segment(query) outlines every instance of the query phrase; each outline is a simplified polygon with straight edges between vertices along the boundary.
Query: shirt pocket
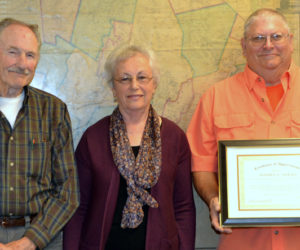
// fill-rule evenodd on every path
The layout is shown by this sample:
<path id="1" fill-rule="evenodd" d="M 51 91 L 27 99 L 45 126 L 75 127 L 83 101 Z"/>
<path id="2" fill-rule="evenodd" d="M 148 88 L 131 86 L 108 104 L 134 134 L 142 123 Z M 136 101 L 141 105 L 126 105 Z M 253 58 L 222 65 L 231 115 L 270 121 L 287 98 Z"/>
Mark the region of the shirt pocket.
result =
<path id="1" fill-rule="evenodd" d="M 36 181 L 39 185 L 48 186 L 50 185 L 51 175 L 51 144 L 46 134 L 35 134 L 30 138 L 29 142 L 29 149 L 28 156 L 29 154 L 30 163 L 27 169 L 27 177 Z"/>
<path id="2" fill-rule="evenodd" d="M 291 114 L 291 122 L 286 126 L 290 128 L 290 133 L 291 137 L 296 138 L 300 138 L 300 111 L 292 111 Z"/>
<path id="3" fill-rule="evenodd" d="M 218 140 L 223 140 L 244 139 L 253 139 L 254 135 L 254 118 L 253 114 L 250 114 L 244 113 L 242 114 L 233 114 L 216 116 L 214 119 L 215 133 Z"/>

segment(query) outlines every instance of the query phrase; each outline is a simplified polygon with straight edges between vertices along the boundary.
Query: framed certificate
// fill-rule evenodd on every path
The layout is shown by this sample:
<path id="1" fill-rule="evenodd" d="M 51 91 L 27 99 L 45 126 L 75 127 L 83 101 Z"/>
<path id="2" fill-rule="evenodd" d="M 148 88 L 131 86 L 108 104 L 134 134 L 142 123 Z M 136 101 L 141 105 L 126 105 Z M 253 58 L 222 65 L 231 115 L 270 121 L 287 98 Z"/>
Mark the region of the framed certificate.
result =
<path id="1" fill-rule="evenodd" d="M 218 142 L 219 191 L 219 199 L 221 206 L 220 221 L 220 225 L 224 227 L 246 227 L 269 226 L 291 226 L 300 225 L 300 139 L 277 139 L 273 140 L 226 140 Z"/>

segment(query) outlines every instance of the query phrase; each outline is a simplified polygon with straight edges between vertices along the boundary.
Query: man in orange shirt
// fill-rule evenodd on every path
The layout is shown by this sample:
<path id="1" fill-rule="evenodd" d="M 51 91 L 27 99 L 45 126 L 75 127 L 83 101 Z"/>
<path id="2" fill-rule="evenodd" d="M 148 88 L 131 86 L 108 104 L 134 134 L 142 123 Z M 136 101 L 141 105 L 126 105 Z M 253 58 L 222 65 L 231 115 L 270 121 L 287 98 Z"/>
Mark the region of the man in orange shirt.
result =
<path id="1" fill-rule="evenodd" d="M 202 97 L 191 120 L 187 133 L 192 152 L 192 169 L 195 189 L 208 206 L 210 211 L 211 224 L 216 231 L 221 233 L 221 236 L 218 249 L 239 250 L 287 250 L 300 249 L 300 227 L 238 228 L 233 229 L 220 227 L 219 220 L 220 205 L 218 200 L 217 159 L 217 140 L 252 139 L 266 139 L 300 137 L 300 69 L 292 62 L 293 38 L 288 25 L 284 16 L 278 12 L 271 9 L 260 9 L 253 13 L 246 21 L 244 28 L 244 36 L 241 40 L 242 49 L 247 62 L 244 72 L 239 73 L 212 86 Z"/>

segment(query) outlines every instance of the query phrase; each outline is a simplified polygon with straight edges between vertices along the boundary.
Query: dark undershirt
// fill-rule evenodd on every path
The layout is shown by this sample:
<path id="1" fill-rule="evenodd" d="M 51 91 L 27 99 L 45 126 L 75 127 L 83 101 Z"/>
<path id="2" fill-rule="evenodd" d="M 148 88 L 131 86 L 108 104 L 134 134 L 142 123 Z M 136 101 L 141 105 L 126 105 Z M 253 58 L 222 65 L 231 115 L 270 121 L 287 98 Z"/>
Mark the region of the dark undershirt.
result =
<path id="1" fill-rule="evenodd" d="M 144 216 L 143 222 L 136 228 L 132 229 L 127 228 L 123 230 L 120 225 L 121 224 L 122 212 L 127 199 L 127 186 L 126 181 L 120 174 L 120 183 L 118 197 L 112 225 L 106 244 L 105 250 L 145 250 L 146 230 L 148 210 L 149 207 L 147 205 L 143 206 Z M 139 151 L 139 146 L 135 146 L 131 148 L 136 158 Z"/>

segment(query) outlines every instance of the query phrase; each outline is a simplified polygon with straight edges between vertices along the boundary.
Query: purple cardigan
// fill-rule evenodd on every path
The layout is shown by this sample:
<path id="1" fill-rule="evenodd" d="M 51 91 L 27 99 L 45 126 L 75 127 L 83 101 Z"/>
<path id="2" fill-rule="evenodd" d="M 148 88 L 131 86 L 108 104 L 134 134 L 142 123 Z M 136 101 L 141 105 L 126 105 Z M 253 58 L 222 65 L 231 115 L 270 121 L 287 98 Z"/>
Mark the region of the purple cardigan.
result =
<path id="1" fill-rule="evenodd" d="M 95 124 L 88 128 L 82 137 L 76 150 L 80 188 L 80 206 L 72 218 L 64 229 L 64 250 L 104 250 L 106 241 L 108 237 L 112 223 L 117 200 L 120 178 L 119 172 L 113 161 L 110 145 L 109 136 L 109 125 L 110 117 L 108 116 L 99 121 Z M 193 250 L 195 239 L 195 209 L 193 197 L 190 168 L 190 149 L 185 134 L 176 124 L 165 118 L 162 118 L 161 136 L 162 144 L 162 166 L 159 180 L 155 186 L 151 188 L 151 193 L 159 203 L 159 208 L 149 208 L 147 224 L 146 239 L 146 250 Z"/>

